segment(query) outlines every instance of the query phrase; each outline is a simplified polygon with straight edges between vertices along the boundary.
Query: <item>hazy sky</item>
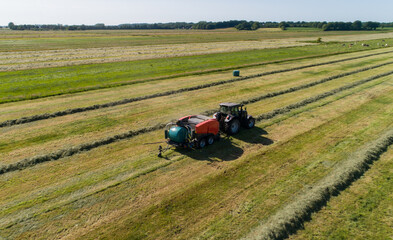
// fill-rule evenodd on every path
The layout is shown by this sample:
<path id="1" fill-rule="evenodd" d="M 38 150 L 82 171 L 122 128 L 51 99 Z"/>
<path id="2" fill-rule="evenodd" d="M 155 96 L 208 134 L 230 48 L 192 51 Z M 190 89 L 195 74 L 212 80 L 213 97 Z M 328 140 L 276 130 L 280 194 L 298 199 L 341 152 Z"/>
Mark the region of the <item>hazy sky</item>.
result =
<path id="1" fill-rule="evenodd" d="M 374 0 L 370 1 L 360 0 L 331 0 L 327 1 L 309 0 L 232 0 L 167 0 L 163 1 L 157 0 L 30 0 L 0 0 L 0 25 L 6 25 L 11 21 L 17 24 L 85 24 L 90 25 L 98 23 L 104 23 L 108 25 L 115 25 L 123 23 L 144 23 L 185 21 L 186 22 L 239 20 L 272 21 L 353 21 L 357 20 L 366 21 L 393 22 L 393 0 Z"/>

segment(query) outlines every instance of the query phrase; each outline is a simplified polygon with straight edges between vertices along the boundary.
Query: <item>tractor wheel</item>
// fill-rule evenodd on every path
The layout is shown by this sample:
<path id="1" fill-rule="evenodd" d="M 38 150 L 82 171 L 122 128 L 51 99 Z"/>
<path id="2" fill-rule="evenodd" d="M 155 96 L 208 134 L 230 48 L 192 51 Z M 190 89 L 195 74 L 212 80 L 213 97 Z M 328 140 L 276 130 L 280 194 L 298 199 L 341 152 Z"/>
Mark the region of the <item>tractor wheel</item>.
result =
<path id="1" fill-rule="evenodd" d="M 212 135 L 208 136 L 207 141 L 208 144 L 211 145 L 214 143 L 214 137 L 215 136 Z"/>
<path id="2" fill-rule="evenodd" d="M 247 119 L 247 123 L 246 128 L 250 129 L 254 127 L 255 125 L 255 119 L 253 117 L 249 117 L 251 118 Z"/>
<path id="3" fill-rule="evenodd" d="M 233 135 L 239 132 L 240 124 L 239 120 L 237 119 L 235 119 L 225 124 L 225 129 L 228 134 Z"/>
<path id="4" fill-rule="evenodd" d="M 206 145 L 206 139 L 205 138 L 201 138 L 198 142 L 198 147 L 200 148 L 204 148 Z"/>

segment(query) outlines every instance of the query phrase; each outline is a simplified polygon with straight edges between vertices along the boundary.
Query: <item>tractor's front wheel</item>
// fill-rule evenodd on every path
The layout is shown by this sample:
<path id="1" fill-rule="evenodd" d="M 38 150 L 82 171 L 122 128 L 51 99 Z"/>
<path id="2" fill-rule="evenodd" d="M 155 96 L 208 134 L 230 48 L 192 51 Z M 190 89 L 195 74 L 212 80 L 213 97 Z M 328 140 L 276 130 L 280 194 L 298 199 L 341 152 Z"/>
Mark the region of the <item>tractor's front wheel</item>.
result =
<path id="1" fill-rule="evenodd" d="M 255 125 L 255 119 L 253 117 L 249 117 L 251 118 L 248 118 L 246 124 L 247 122 L 246 127 L 246 128 L 250 129 L 254 127 Z"/>
<path id="2" fill-rule="evenodd" d="M 225 130 L 228 134 L 233 135 L 238 133 L 240 128 L 240 123 L 238 119 L 235 119 L 225 124 Z"/>

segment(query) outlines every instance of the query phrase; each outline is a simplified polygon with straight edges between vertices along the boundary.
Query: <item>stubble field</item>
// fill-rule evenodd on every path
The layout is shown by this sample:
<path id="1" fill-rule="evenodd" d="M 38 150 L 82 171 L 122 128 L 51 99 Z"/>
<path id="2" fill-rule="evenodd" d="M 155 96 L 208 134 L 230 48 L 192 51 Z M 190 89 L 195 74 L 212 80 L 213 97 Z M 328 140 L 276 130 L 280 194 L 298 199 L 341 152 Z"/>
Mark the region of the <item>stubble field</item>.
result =
<path id="1" fill-rule="evenodd" d="M 0 237 L 7 239 L 191 239 L 239 239 L 282 238 L 292 234 L 291 238 L 324 238 L 330 236 L 358 238 L 378 232 L 383 239 L 391 237 L 391 210 L 388 206 L 392 204 L 389 188 L 393 135 L 393 40 L 390 33 L 284 32 L 279 31 L 240 33 L 232 31 L 179 31 L 110 31 L 38 33 L 6 32 L 0 40 L 0 130 Z M 204 149 L 171 149 L 158 158 L 158 145 L 164 146 L 163 126 L 174 119 L 191 114 L 212 114 L 220 102 L 239 102 L 247 104 L 247 110 L 258 120 L 255 129 L 245 130 L 234 136 L 223 136 L 222 140 Z M 165 37 L 165 42 L 130 40 L 142 34 L 151 39 Z M 231 76 L 233 69 L 240 69 L 241 77 L 235 78 Z M 311 43 L 318 35 L 327 40 L 321 43 Z M 370 228 L 366 227 L 377 221 L 380 227 Z M 5 47 L 11 40 L 19 43 Z M 306 220 L 305 229 L 298 231 Z M 49 38 L 55 42 L 47 45 Z M 363 189 L 377 193 L 372 195 Z M 338 222 L 343 227 L 336 229 Z M 371 45 L 363 48 L 362 43 Z"/>

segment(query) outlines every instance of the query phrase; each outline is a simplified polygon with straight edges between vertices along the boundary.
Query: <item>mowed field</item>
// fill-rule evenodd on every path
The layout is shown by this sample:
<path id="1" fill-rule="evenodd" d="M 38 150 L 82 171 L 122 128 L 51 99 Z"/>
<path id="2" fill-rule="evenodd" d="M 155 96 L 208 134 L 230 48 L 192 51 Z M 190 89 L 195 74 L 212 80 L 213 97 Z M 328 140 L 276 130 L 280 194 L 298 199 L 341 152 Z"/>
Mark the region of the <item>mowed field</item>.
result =
<path id="1" fill-rule="evenodd" d="M 392 183 L 393 101 L 393 33 L 294 31 L 273 31 L 241 32 L 228 29 L 211 31 L 172 30 L 168 31 L 4 32 L 0 34 L 0 239 L 245 239 L 278 238 L 309 239 L 378 237 L 385 240 L 393 237 Z M 255 128 L 242 131 L 234 136 L 223 135 L 221 140 L 203 149 L 170 149 L 158 158 L 158 145 L 165 147 L 164 124 L 190 114 L 213 114 L 220 102 L 238 102 L 247 104 L 247 111 L 257 119 Z M 231 77 L 234 69 L 241 70 L 241 77 Z M 322 37 L 323 43 L 315 43 L 316 37 Z"/>

